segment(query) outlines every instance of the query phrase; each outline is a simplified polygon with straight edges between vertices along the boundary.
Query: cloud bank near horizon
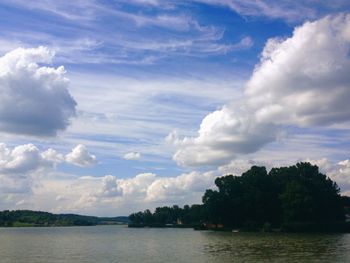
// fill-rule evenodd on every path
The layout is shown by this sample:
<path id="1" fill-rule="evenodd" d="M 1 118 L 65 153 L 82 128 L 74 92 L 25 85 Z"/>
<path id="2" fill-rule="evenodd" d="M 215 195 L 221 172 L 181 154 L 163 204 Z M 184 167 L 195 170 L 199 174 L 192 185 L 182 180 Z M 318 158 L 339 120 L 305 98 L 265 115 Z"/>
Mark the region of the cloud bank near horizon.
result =
<path id="1" fill-rule="evenodd" d="M 3 201 L 0 205 L 0 210 L 9 207 L 16 209 L 42 209 L 58 213 L 69 212 L 103 215 L 114 215 L 116 211 L 120 213 L 127 214 L 133 211 L 142 210 L 146 207 L 152 209 L 161 205 L 179 205 L 200 203 L 205 190 L 214 188 L 214 182 L 217 177 L 226 174 L 240 175 L 254 165 L 267 167 L 268 171 L 275 166 L 273 161 L 258 161 L 239 159 L 233 161 L 228 165 L 219 169 L 208 172 L 198 172 L 194 171 L 173 176 L 164 177 L 153 173 L 141 173 L 129 178 L 123 178 L 114 175 L 96 176 L 82 176 L 60 173 L 57 165 L 64 163 L 67 156 L 71 155 L 78 146 L 65 155 L 52 149 L 41 151 L 34 145 L 19 145 L 11 149 L 1 143 L 0 152 L 0 195 Z M 308 159 L 300 161 L 307 161 L 319 166 L 321 172 L 325 173 L 332 179 L 336 181 L 341 188 L 343 194 L 350 194 L 350 182 L 349 177 L 350 163 L 348 159 L 335 163 L 325 158 L 315 160 Z M 284 163 L 285 167 L 294 163 Z"/>

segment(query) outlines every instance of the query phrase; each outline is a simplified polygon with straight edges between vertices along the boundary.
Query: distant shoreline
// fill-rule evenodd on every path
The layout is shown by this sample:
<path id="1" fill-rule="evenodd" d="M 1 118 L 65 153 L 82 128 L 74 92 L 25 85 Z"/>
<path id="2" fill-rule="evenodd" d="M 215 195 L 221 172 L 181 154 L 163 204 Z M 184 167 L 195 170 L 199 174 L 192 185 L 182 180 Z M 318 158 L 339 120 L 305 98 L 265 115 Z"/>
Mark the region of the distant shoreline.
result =
<path id="1" fill-rule="evenodd" d="M 57 227 L 80 226 L 85 226 L 108 225 L 127 225 L 129 221 L 128 217 L 124 216 L 112 217 L 104 217 L 88 216 L 73 214 L 54 214 L 46 212 L 41 211 L 21 210 L 14 210 L 12 211 L 6 210 L 0 212 L 0 227 Z"/>

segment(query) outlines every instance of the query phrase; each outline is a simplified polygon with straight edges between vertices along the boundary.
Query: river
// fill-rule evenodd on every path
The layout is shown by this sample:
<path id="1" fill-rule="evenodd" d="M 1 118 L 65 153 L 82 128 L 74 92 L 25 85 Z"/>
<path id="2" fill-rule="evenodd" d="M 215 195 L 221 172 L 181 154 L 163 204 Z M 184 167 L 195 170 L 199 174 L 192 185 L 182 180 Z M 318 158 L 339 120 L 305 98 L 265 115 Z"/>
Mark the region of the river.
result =
<path id="1" fill-rule="evenodd" d="M 240 233 L 201 231 L 196 231 L 189 229 L 172 229 L 128 228 L 124 226 L 97 226 L 93 227 L 62 227 L 40 228 L 0 228 L 0 263 L 105 263 L 121 262 L 154 263 L 160 262 L 171 263 L 192 262 L 199 263 L 208 262 L 212 263 L 243 262 L 350 262 L 350 234 L 294 234 L 272 233 Z"/>

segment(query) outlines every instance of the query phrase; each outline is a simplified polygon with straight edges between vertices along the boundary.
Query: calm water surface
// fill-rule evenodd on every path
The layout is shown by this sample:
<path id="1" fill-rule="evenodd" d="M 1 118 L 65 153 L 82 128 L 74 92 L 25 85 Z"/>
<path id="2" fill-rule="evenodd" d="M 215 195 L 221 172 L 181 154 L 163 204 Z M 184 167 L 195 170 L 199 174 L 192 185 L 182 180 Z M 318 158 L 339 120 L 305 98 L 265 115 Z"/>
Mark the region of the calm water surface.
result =
<path id="1" fill-rule="evenodd" d="M 152 263 L 161 262 L 171 263 L 176 262 L 218 262 L 222 263 L 231 262 L 350 262 L 350 234 L 316 235 L 248 233 L 227 233 L 204 231 L 194 231 L 190 229 L 132 229 L 122 226 L 98 226 L 94 227 L 36 228 L 0 228 L 0 263 L 44 263 L 75 262 L 79 263 L 128 262 Z"/>

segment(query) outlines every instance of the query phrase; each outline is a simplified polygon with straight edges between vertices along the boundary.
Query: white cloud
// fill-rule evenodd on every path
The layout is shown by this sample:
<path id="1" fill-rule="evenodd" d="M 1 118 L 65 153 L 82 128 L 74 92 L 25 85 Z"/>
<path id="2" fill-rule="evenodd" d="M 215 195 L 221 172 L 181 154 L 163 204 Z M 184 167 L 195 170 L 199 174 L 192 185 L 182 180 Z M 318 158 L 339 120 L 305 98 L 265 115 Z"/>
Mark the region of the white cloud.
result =
<path id="1" fill-rule="evenodd" d="M 0 209 L 9 209 L 9 207 L 14 209 L 19 205 L 28 209 L 49 209 L 50 204 L 54 199 L 58 202 L 64 202 L 66 199 L 67 183 L 78 178 L 71 175 L 64 175 L 55 171 L 58 164 L 65 162 L 64 155 L 51 148 L 44 151 L 32 144 L 19 145 L 12 148 L 2 143 L 0 145 L 0 198 L 3 202 L 0 202 Z M 75 158 L 73 164 L 81 166 L 94 161 L 96 158 L 90 155 L 86 156 L 88 153 L 84 146 L 82 151 L 80 147 L 75 147 L 81 151 L 73 151 Z M 100 195 L 113 194 L 115 191 L 107 178 L 102 182 L 100 190 Z M 46 196 L 41 199 L 39 190 L 43 187 L 48 187 Z M 47 207 L 42 207 L 43 204 L 47 204 Z M 48 203 L 44 200 L 51 200 Z M 47 181 L 52 183 L 47 185 Z M 29 201 L 24 203 L 22 200 Z"/>
<path id="2" fill-rule="evenodd" d="M 19 174 L 24 175 L 30 172 L 35 170 L 42 169 L 53 166 L 64 161 L 63 155 L 59 153 L 55 150 L 50 148 L 42 153 L 34 144 L 29 144 L 19 145 L 11 149 L 7 147 L 5 143 L 0 143 L 0 174 Z"/>
<path id="3" fill-rule="evenodd" d="M 199 202 L 198 197 L 204 193 L 204 190 L 213 186 L 215 177 L 215 173 L 210 172 L 205 173 L 193 172 L 170 177 L 161 177 L 151 173 L 140 174 L 128 179 L 119 179 L 117 182 L 118 187 L 122 189 L 123 196 L 130 200 L 134 200 L 140 202 L 166 202 L 175 203 L 178 201 L 185 202 L 189 202 L 189 200 L 193 200 L 194 195 Z M 115 178 L 108 176 L 109 181 L 111 178 L 115 179 Z"/>
<path id="4" fill-rule="evenodd" d="M 37 147 L 32 144 L 19 145 L 13 148 L 8 148 L 5 144 L 1 143 L 0 146 L 0 195 L 3 199 L 6 197 L 2 195 L 15 194 L 20 196 L 31 193 L 32 187 L 35 180 L 34 175 L 35 173 L 39 173 L 45 169 L 52 167 L 55 163 L 51 160 L 46 158 L 48 153 L 54 150 L 50 149 L 43 153 L 42 154 Z"/>
<path id="5" fill-rule="evenodd" d="M 119 184 L 117 179 L 116 177 L 111 175 L 107 175 L 102 178 L 102 186 L 98 193 L 98 196 L 107 197 L 111 197 L 120 196 L 123 194 L 123 190 Z"/>
<path id="6" fill-rule="evenodd" d="M 203 119 L 196 137 L 190 137 L 178 138 L 172 134 L 167 137 L 168 141 L 173 140 L 177 150 L 173 157 L 178 164 L 184 166 L 215 165 L 224 165 L 241 154 L 254 153 L 267 144 L 278 139 L 287 125 L 312 127 L 316 125 L 325 126 L 350 120 L 350 105 L 347 101 L 350 97 L 350 60 L 349 56 L 350 46 L 350 15 L 341 14 L 337 16 L 328 16 L 314 22 L 308 22 L 294 30 L 293 36 L 284 40 L 276 39 L 270 39 L 263 50 L 260 64 L 256 66 L 252 76 L 245 86 L 245 95 L 240 104 L 233 103 L 209 114 Z"/>
<path id="7" fill-rule="evenodd" d="M 51 148 L 49 148 L 49 149 L 41 153 L 41 157 L 45 160 L 54 164 L 62 163 L 64 160 L 65 159 L 63 154 L 59 153 L 55 150 Z"/>
<path id="8" fill-rule="evenodd" d="M 141 158 L 141 154 L 138 152 L 131 152 L 124 154 L 123 158 L 126 160 L 139 160 Z"/>
<path id="9" fill-rule="evenodd" d="M 63 130 L 68 126 L 70 117 L 74 116 L 76 103 L 69 93 L 68 88 L 68 79 L 64 77 L 65 71 L 62 66 L 57 68 L 39 66 L 38 63 L 50 63 L 54 54 L 44 47 L 28 49 L 19 48 L 7 53 L 2 57 L 0 57 L 0 131 L 12 133 L 35 135 L 55 135 L 58 131 Z"/>
<path id="10" fill-rule="evenodd" d="M 0 173 L 24 173 L 38 168 L 41 162 L 40 152 L 38 148 L 31 144 L 21 145 L 16 147 L 11 150 L 7 148 L 5 144 L 0 144 Z"/>
<path id="11" fill-rule="evenodd" d="M 348 100 L 350 96 L 350 77 L 349 73 L 350 65 L 349 51 L 350 47 L 350 15 L 343 14 L 336 16 L 329 16 L 314 22 L 308 22 L 294 30 L 293 36 L 284 40 L 276 39 L 269 39 L 262 53 L 261 63 L 257 65 L 251 78 L 247 83 L 245 92 L 247 97 L 249 106 L 255 111 L 256 118 L 262 122 L 271 122 L 281 124 L 294 124 L 302 126 L 317 125 L 325 125 L 350 120 L 350 107 Z"/>
<path id="12" fill-rule="evenodd" d="M 78 166 L 85 167 L 91 166 L 96 164 L 97 163 L 96 156 L 93 155 L 89 153 L 85 145 L 81 144 L 80 144 L 73 148 L 72 151 L 68 154 L 67 154 L 65 158 L 67 162 Z"/>
<path id="13" fill-rule="evenodd" d="M 215 177 L 213 173 L 209 172 L 203 174 L 196 172 L 192 172 L 187 174 L 183 174 L 176 177 L 157 178 L 148 188 L 146 198 L 147 201 L 160 202 L 160 201 L 174 204 L 179 202 L 182 204 L 193 201 L 200 202 L 200 198 L 203 194 L 206 189 L 213 187 Z"/>
<path id="14" fill-rule="evenodd" d="M 274 125 L 270 124 L 260 123 L 244 108 L 224 106 L 223 108 L 207 115 L 203 120 L 200 126 L 197 138 L 186 137 L 181 140 L 178 138 L 173 138 L 178 149 L 172 158 L 180 165 L 187 166 L 212 165 L 221 165 L 226 163 L 239 154 L 245 154 L 257 151 L 266 144 L 275 140 L 278 135 L 278 130 Z"/>
<path id="15" fill-rule="evenodd" d="M 139 201 L 144 200 L 145 196 L 146 196 L 148 187 L 157 179 L 157 175 L 152 173 L 141 173 L 143 174 L 139 174 L 134 177 L 126 179 L 121 180 L 120 182 L 121 188 L 122 186 L 124 196 L 131 196 L 136 200 L 134 201 Z"/>
<path id="16" fill-rule="evenodd" d="M 50 148 L 45 151 L 40 151 L 34 144 L 29 144 L 19 145 L 13 148 L 8 148 L 5 143 L 0 143 L 0 174 L 19 175 L 24 176 L 31 172 L 53 167 L 56 165 L 65 161 L 64 155 L 51 148 Z M 77 145 L 72 151 L 72 152 L 66 155 L 67 162 L 77 165 L 81 166 L 94 164 L 96 161 L 96 157 L 90 154 L 89 153 L 84 145 Z"/>

